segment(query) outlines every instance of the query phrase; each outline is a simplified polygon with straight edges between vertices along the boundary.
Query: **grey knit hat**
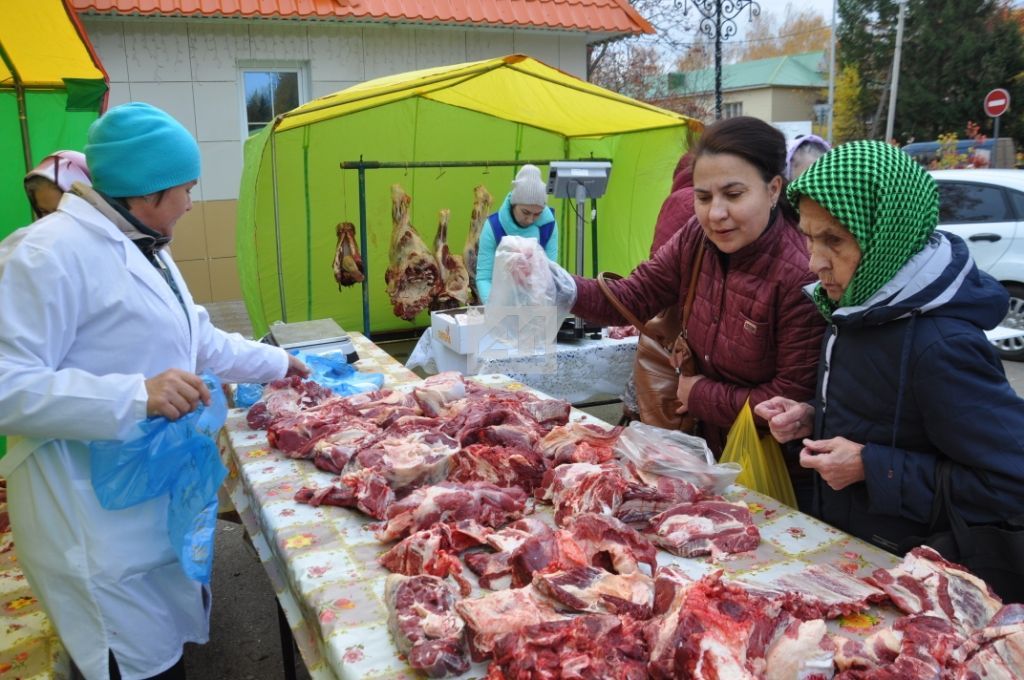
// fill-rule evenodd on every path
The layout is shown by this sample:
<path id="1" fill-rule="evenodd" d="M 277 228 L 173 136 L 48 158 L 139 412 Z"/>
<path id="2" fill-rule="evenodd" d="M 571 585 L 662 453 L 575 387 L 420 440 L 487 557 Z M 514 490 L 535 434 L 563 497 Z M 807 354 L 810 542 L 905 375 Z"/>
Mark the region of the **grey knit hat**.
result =
<path id="1" fill-rule="evenodd" d="M 545 206 L 547 202 L 547 194 L 546 185 L 542 179 L 540 169 L 531 164 L 526 164 L 518 172 L 516 178 L 512 183 L 512 189 L 509 202 L 513 205 L 530 205 Z"/>

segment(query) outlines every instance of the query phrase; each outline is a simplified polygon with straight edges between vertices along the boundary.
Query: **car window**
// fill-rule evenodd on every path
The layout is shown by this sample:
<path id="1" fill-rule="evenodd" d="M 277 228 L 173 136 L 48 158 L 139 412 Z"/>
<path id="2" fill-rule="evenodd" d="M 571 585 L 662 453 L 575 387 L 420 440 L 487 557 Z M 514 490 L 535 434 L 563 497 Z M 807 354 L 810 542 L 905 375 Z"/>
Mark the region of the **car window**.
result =
<path id="1" fill-rule="evenodd" d="M 999 187 L 974 183 L 938 182 L 940 201 L 940 223 L 964 223 L 1006 221 L 1013 219 L 1003 190 Z"/>
<path id="2" fill-rule="evenodd" d="M 1018 220 L 1024 219 L 1024 193 L 1012 190 L 1007 190 L 1007 194 L 1010 196 L 1012 204 Z"/>

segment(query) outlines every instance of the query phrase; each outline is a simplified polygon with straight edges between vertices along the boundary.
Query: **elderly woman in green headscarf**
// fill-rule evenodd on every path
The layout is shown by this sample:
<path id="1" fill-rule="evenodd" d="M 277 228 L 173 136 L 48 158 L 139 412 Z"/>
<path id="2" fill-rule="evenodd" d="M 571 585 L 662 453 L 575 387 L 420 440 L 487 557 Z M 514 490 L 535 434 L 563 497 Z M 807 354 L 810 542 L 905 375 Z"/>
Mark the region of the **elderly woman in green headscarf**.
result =
<path id="1" fill-rule="evenodd" d="M 903 151 L 880 142 L 858 140 L 830 150 L 789 186 L 788 196 L 800 214 L 800 228 L 809 241 L 810 268 L 820 279 L 807 290 L 830 325 L 823 341 L 815 402 L 807 404 L 777 397 L 760 404 L 755 411 L 767 420 L 775 437 L 782 442 L 803 438 L 800 464 L 817 472 L 815 515 L 832 525 L 892 551 L 907 550 L 909 537 L 928 535 L 939 464 L 948 463 L 955 507 L 968 523 L 993 523 L 1024 513 L 1024 405 L 1009 384 L 984 330 L 997 326 L 1007 312 L 1008 294 L 997 281 L 977 269 L 962 239 L 937 230 L 938 196 L 934 180 Z"/>

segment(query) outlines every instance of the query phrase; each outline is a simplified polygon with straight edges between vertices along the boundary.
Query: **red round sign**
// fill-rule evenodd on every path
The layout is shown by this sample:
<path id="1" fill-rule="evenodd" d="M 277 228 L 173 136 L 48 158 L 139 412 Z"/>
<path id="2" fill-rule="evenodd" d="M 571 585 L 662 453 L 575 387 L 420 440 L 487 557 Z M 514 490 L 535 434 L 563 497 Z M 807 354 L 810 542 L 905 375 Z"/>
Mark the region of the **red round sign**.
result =
<path id="1" fill-rule="evenodd" d="M 1008 91 L 1000 87 L 989 92 L 984 99 L 984 108 L 986 115 L 993 118 L 997 118 L 1008 110 L 1010 101 L 1010 96 Z"/>

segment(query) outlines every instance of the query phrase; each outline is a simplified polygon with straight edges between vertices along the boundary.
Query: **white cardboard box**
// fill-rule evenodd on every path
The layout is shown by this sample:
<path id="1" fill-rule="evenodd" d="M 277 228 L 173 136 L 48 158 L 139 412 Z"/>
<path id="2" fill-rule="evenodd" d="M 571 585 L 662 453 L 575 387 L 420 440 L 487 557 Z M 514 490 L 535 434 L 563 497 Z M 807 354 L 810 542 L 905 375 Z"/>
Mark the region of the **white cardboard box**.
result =
<path id="1" fill-rule="evenodd" d="M 459 354 L 477 354 L 480 341 L 484 334 L 484 308 L 480 306 L 474 306 L 441 311 L 431 312 L 431 326 L 434 341 L 442 344 Z"/>

